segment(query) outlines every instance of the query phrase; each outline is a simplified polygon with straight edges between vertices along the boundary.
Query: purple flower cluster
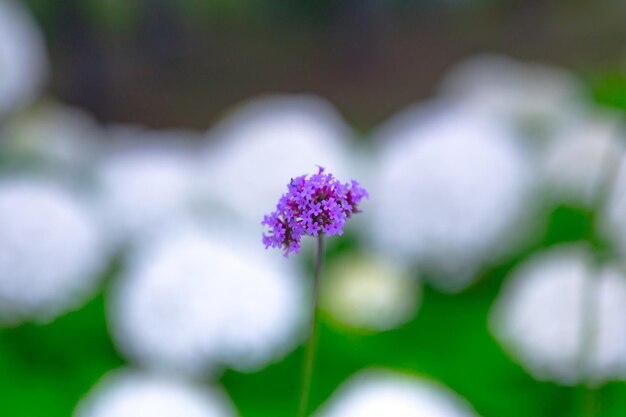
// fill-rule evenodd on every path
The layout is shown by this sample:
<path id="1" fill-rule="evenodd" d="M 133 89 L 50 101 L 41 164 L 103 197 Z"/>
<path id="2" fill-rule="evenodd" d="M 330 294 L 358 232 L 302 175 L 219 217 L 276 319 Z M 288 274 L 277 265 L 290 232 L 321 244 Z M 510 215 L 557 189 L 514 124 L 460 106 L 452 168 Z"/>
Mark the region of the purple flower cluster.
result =
<path id="1" fill-rule="evenodd" d="M 349 183 L 341 183 L 331 174 L 326 174 L 324 168 L 320 167 L 318 173 L 307 177 L 301 176 L 291 180 L 288 186 L 288 192 L 281 197 L 274 212 L 264 217 L 262 224 L 270 228 L 269 233 L 263 235 L 263 242 L 266 248 L 283 248 L 286 256 L 291 252 L 298 253 L 301 239 L 304 235 L 318 236 L 321 232 L 329 236 L 343 234 L 343 227 L 350 216 L 359 212 L 358 205 L 364 198 L 369 198 L 367 191 L 354 180 Z"/>

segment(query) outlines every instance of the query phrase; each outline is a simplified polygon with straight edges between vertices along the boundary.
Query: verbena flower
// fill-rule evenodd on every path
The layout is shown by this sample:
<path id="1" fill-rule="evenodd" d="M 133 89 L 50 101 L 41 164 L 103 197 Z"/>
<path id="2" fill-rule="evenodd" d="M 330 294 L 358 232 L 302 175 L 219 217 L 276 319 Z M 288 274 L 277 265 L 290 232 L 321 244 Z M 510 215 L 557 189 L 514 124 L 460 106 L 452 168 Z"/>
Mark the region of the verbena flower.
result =
<path id="1" fill-rule="evenodd" d="M 275 211 L 264 217 L 262 224 L 270 228 L 269 233 L 263 233 L 263 239 L 266 249 L 270 247 L 283 249 L 286 257 L 291 252 L 298 253 L 302 237 L 306 235 L 317 237 L 320 233 L 330 236 L 343 234 L 343 227 L 350 216 L 359 212 L 358 205 L 364 198 L 369 198 L 368 192 L 354 180 L 349 183 L 342 183 L 329 173 L 325 173 L 324 168 L 319 167 L 318 173 L 310 176 L 303 175 L 291 180 L 288 186 L 288 191 L 280 198 Z"/>

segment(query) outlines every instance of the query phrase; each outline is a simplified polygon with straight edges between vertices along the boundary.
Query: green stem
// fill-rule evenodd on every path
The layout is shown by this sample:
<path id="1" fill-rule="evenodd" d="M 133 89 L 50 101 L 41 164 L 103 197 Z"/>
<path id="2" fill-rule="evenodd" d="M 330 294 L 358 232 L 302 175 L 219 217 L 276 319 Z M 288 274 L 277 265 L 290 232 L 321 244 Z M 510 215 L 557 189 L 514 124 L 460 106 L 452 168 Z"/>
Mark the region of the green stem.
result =
<path id="1" fill-rule="evenodd" d="M 598 399 L 599 401 L 598 394 L 599 394 L 596 388 L 589 387 L 585 387 L 582 395 L 583 395 L 581 407 L 581 417 L 595 417 L 598 413 L 598 406 L 599 408 Z"/>
<path id="2" fill-rule="evenodd" d="M 298 417 L 306 417 L 309 403 L 314 365 L 316 348 L 319 336 L 319 327 L 318 329 L 319 313 L 318 303 L 322 265 L 323 267 L 324 252 L 323 235 L 319 234 L 317 242 L 317 254 L 316 258 L 314 278 L 312 294 L 312 304 L 313 312 L 310 327 L 310 332 L 306 348 L 303 371 L 302 384 L 299 408 Z"/>

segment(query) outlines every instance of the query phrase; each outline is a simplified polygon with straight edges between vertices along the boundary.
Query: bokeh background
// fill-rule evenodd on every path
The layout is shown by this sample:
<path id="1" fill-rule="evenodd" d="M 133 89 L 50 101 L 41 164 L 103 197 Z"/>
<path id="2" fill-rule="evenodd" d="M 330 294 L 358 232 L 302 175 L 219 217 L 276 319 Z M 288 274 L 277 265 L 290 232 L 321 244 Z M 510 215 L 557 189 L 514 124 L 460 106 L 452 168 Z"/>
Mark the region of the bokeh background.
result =
<path id="1" fill-rule="evenodd" d="M 620 1 L 451 0 L 447 1 L 371 0 L 298 1 L 270 0 L 0 0 L 0 416 L 143 417 L 282 417 L 296 413 L 313 258 L 312 242 L 288 259 L 261 246 L 261 215 L 271 211 L 289 179 L 324 166 L 343 180 L 358 179 L 372 195 L 341 237 L 330 238 L 321 297 L 322 324 L 310 411 L 317 417 L 420 416 L 427 417 L 626 416 L 626 165 L 624 161 L 626 94 L 626 6 Z"/>

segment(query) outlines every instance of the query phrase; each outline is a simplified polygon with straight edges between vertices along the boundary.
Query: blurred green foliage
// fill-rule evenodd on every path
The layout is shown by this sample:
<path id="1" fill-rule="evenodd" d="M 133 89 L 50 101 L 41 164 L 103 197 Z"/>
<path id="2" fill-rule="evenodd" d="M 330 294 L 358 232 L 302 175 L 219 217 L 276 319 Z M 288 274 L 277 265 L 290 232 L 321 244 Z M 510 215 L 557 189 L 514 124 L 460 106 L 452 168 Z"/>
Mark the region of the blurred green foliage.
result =
<path id="1" fill-rule="evenodd" d="M 592 76 L 591 83 L 595 102 L 611 107 L 619 109 L 626 110 L 626 71 L 621 72 L 617 71 L 593 77 Z"/>

